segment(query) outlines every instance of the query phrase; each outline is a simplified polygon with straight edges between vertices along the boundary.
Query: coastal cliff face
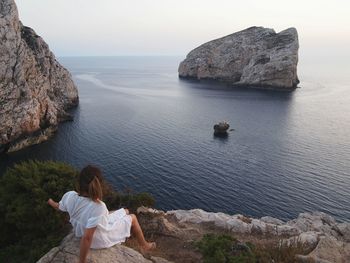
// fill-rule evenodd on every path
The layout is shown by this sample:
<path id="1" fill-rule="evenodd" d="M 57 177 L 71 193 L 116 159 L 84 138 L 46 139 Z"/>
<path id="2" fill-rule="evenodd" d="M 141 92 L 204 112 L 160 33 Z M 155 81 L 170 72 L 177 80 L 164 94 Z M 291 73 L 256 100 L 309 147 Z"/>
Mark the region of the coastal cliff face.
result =
<path id="1" fill-rule="evenodd" d="M 295 255 L 293 262 L 310 262 L 337 263 L 350 262 L 350 223 L 339 223 L 332 217 L 322 212 L 304 213 L 300 214 L 296 219 L 286 222 L 270 217 L 264 217 L 257 219 L 246 217 L 242 215 L 230 215 L 222 213 L 211 213 L 199 209 L 187 210 L 177 210 L 165 212 L 148 208 L 142 207 L 138 209 L 138 217 L 146 236 L 157 242 L 157 249 L 151 253 L 152 256 L 146 259 L 140 253 L 135 250 L 136 246 L 129 242 L 125 245 L 117 245 L 111 248 L 100 250 L 91 250 L 88 259 L 88 263 L 123 262 L 151 262 L 156 263 L 177 262 L 181 263 L 202 262 L 202 257 L 193 246 L 193 242 L 198 240 L 206 233 L 221 233 L 232 234 L 241 242 L 252 242 L 256 244 L 264 244 L 269 247 L 277 244 L 279 247 L 283 244 L 288 245 L 299 244 L 308 248 L 309 253 L 302 255 Z M 77 262 L 79 257 L 79 241 L 70 234 L 63 241 L 59 247 L 54 248 L 38 261 L 38 263 L 61 262 Z"/>
<path id="2" fill-rule="evenodd" d="M 60 65 L 44 40 L 34 32 L 31 28 L 23 26 L 20 21 L 16 5 L 14 0 L 2 0 L 0 4 L 0 36 L 1 40 L 0 45 L 0 151 L 13 151 L 18 150 L 29 145 L 38 143 L 49 138 L 56 129 L 59 122 L 67 119 L 70 115 L 65 111 L 69 108 L 78 104 L 78 91 L 72 80 L 70 73 Z"/>
<path id="3" fill-rule="evenodd" d="M 185 60 L 180 63 L 179 68 L 179 77 L 184 78 L 206 79 L 223 81 L 238 86 L 251 86 L 263 88 L 268 88 L 289 89 L 296 88 L 299 81 L 297 75 L 298 51 L 299 47 L 297 30 L 293 27 L 277 33 L 272 29 L 260 27 L 252 27 L 242 31 L 211 41 L 200 46 L 190 52 L 187 56 Z"/>

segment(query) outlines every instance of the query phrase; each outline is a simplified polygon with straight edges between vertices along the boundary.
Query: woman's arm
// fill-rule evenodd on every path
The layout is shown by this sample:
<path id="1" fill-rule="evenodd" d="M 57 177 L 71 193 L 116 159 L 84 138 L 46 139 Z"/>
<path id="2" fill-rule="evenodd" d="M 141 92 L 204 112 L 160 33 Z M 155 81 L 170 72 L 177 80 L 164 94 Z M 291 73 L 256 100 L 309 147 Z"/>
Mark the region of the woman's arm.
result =
<path id="1" fill-rule="evenodd" d="M 96 229 L 96 227 L 92 228 L 86 228 L 83 237 L 81 238 L 80 245 L 80 254 L 79 263 L 86 263 L 86 259 L 89 251 L 94 233 Z"/>
<path id="2" fill-rule="evenodd" d="M 59 204 L 58 203 L 54 201 L 50 198 L 47 202 L 50 206 L 57 210 L 59 209 Z"/>

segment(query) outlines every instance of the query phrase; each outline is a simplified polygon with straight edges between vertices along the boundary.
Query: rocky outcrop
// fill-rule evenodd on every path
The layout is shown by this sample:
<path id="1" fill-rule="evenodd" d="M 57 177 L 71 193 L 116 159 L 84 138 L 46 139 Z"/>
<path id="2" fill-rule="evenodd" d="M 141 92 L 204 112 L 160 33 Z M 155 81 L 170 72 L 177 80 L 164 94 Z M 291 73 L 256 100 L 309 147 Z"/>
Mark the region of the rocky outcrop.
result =
<path id="1" fill-rule="evenodd" d="M 281 242 L 288 244 L 298 242 L 305 244 L 313 248 L 311 252 L 307 255 L 296 255 L 300 262 L 312 262 L 337 263 L 350 262 L 350 244 L 349 240 L 350 234 L 350 223 L 337 223 L 333 217 L 322 212 L 302 213 L 296 219 L 286 222 L 270 217 L 263 217 L 260 219 L 249 218 L 242 215 L 235 215 L 231 216 L 223 213 L 212 213 L 197 209 L 192 210 L 178 210 L 166 212 L 166 215 L 173 215 L 183 228 L 195 225 L 209 223 L 232 233 L 247 235 L 264 236 L 269 238 L 278 237 Z"/>
<path id="2" fill-rule="evenodd" d="M 337 223 L 333 217 L 321 212 L 305 213 L 300 214 L 298 218 L 287 222 L 271 217 L 263 217 L 259 219 L 251 218 L 241 215 L 230 215 L 222 213 L 211 213 L 199 209 L 187 210 L 177 210 L 165 212 L 149 208 L 141 207 L 138 211 L 138 217 L 146 236 L 157 242 L 157 248 L 147 260 L 134 249 L 122 245 L 117 245 L 111 248 L 102 250 L 91 250 L 88 263 L 113 262 L 177 262 L 181 263 L 194 262 L 201 262 L 201 255 L 193 247 L 193 242 L 200 239 L 205 233 L 223 233 L 232 234 L 241 240 L 252 242 L 269 242 L 273 240 L 279 244 L 300 244 L 312 249 L 305 255 L 295 255 L 296 262 L 312 262 L 337 263 L 350 262 L 350 223 Z M 70 234 L 59 247 L 53 249 L 38 262 L 42 263 L 55 262 L 77 262 L 79 251 L 79 241 Z"/>
<path id="3" fill-rule="evenodd" d="M 185 60 L 180 63 L 179 70 L 179 77 L 184 78 L 206 79 L 223 81 L 233 85 L 259 88 L 267 88 L 290 89 L 296 88 L 299 81 L 297 75 L 298 51 L 299 46 L 297 30 L 293 27 L 277 33 L 272 29 L 260 27 L 252 27 L 242 31 L 211 41 L 200 46 L 190 52 L 187 56 Z"/>
<path id="4" fill-rule="evenodd" d="M 141 254 L 135 250 L 130 248 L 123 245 L 116 245 L 112 247 L 107 249 L 101 249 L 97 250 L 91 249 L 88 255 L 87 263 L 92 263 L 171 263 L 164 259 L 156 257 L 152 257 L 149 259 L 147 259 Z M 79 261 L 79 239 L 75 238 L 73 234 L 70 234 L 64 239 L 59 247 L 55 247 L 36 263 L 74 263 Z"/>
<path id="5" fill-rule="evenodd" d="M 23 26 L 20 22 L 16 5 L 13 0 L 2 0 L 0 4 L 0 36 L 1 40 L 0 45 L 0 151 L 12 151 L 20 149 L 31 144 L 35 144 L 47 139 L 53 132 L 56 128 L 58 123 L 68 117 L 66 110 L 71 107 L 77 105 L 78 101 L 78 94 L 77 89 L 72 80 L 70 74 L 65 68 L 60 65 L 44 40 L 34 32 L 31 28 Z"/>

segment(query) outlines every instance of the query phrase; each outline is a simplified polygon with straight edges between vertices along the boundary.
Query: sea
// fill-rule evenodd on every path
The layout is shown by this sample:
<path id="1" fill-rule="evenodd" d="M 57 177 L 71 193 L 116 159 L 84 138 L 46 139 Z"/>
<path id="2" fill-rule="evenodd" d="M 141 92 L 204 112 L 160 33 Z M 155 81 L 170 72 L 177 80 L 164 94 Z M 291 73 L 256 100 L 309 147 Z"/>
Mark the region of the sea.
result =
<path id="1" fill-rule="evenodd" d="M 207 211 L 246 215 L 256 217 L 271 216 L 286 220 L 297 217 L 299 213 L 311 211 L 326 212 L 341 221 L 350 221 L 350 83 L 349 66 L 336 61 L 332 63 L 318 63 L 312 60 L 299 62 L 298 73 L 300 81 L 299 87 L 294 92 L 239 88 L 233 88 L 221 83 L 191 81 L 179 79 L 177 73 L 178 64 L 184 57 L 63 57 L 58 60 L 71 72 L 79 91 L 80 105 L 71 111 L 75 121 L 60 124 L 58 132 L 49 141 L 0 158 L 0 174 L 4 173 L 8 167 L 27 159 L 63 161 L 79 169 L 88 164 L 99 166 L 105 177 L 117 191 L 148 192 L 156 198 L 156 208 L 164 210 L 201 208 Z M 224 120 L 228 121 L 232 129 L 226 137 L 216 137 L 213 133 L 213 125 Z"/>

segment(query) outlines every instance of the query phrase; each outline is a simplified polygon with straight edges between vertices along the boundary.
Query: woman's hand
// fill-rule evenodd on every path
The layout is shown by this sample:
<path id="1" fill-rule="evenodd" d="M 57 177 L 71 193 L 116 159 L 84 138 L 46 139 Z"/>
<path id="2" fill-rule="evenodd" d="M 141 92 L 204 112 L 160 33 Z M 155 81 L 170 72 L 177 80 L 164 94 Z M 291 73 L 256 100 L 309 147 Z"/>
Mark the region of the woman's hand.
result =
<path id="1" fill-rule="evenodd" d="M 47 202 L 50 206 L 57 210 L 59 209 L 59 204 L 58 203 L 54 201 L 50 198 Z"/>

